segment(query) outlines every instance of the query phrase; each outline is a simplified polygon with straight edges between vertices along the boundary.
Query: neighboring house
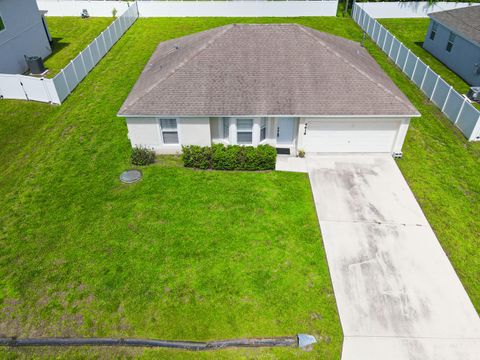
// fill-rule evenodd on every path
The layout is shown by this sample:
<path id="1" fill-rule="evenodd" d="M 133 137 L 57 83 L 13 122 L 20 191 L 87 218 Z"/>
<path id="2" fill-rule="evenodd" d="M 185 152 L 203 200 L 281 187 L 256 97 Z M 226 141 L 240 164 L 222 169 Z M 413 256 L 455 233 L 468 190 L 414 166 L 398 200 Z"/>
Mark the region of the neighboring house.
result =
<path id="1" fill-rule="evenodd" d="M 159 153 L 175 153 L 181 151 L 181 145 L 209 145 L 216 143 L 249 145 L 270 144 L 283 153 L 296 154 L 300 148 L 308 153 L 325 152 L 372 152 L 397 153 L 401 150 L 411 117 L 420 116 L 415 108 L 387 76 L 366 50 L 357 43 L 295 24 L 266 25 L 228 25 L 161 43 L 153 54 L 117 115 L 126 118 L 131 145 L 155 149 Z"/>
<path id="2" fill-rule="evenodd" d="M 43 58 L 51 54 L 50 38 L 44 17 L 44 12 L 40 12 L 35 0 L 0 0 L 0 73 L 19 74 L 23 73 L 29 69 L 25 60 L 25 55 L 30 56 L 38 56 Z"/>
<path id="3" fill-rule="evenodd" d="M 430 23 L 423 46 L 428 51 L 472 86 L 480 86 L 480 5 L 445 11 L 430 13 Z"/>

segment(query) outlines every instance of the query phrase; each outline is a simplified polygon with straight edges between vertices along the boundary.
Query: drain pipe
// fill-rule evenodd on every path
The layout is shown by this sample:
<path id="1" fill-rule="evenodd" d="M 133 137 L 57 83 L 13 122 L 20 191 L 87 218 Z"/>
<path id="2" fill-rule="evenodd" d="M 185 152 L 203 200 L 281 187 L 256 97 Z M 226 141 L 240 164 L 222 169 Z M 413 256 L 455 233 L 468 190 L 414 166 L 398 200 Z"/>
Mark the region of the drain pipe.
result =
<path id="1" fill-rule="evenodd" d="M 298 334 L 297 336 L 287 337 L 257 338 L 234 339 L 204 342 L 186 341 L 178 341 L 147 339 L 84 338 L 18 338 L 14 337 L 8 338 L 0 338 L 0 346 L 16 347 L 37 346 L 120 346 L 143 347 L 156 347 L 196 351 L 215 350 L 234 347 L 299 347 L 305 350 L 317 342 L 314 336 L 303 334 Z"/>

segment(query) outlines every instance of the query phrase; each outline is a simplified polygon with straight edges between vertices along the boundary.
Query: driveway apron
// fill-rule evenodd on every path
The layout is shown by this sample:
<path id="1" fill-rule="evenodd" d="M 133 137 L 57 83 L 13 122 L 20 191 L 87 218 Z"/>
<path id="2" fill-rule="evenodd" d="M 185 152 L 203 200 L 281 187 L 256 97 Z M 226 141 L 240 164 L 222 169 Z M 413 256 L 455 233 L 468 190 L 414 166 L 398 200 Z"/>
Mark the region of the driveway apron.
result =
<path id="1" fill-rule="evenodd" d="M 454 270 L 415 198 L 392 157 L 386 154 L 354 155 L 339 155 L 309 156 L 307 163 L 310 180 L 344 335 L 342 360 L 389 360 L 417 359 L 421 360 L 480 359 L 480 319 Z"/>

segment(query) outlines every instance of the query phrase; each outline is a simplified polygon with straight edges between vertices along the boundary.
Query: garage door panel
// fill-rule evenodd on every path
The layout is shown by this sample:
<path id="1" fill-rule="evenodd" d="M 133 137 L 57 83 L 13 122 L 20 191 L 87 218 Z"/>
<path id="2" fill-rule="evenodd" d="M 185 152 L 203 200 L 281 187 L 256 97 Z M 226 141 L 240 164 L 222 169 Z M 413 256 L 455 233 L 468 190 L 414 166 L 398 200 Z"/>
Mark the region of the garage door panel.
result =
<path id="1" fill-rule="evenodd" d="M 304 148 L 306 152 L 391 152 L 400 123 L 397 121 L 351 121 L 327 120 L 325 121 L 310 121 L 308 125 L 307 133 L 304 137 Z"/>

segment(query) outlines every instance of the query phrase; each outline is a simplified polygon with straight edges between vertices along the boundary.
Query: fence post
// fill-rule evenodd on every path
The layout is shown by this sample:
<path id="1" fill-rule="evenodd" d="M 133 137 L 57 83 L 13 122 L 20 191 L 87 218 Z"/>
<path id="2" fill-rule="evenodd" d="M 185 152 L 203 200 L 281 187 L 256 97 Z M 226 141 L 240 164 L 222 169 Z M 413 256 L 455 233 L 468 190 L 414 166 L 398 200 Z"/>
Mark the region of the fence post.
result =
<path id="1" fill-rule="evenodd" d="M 89 71 L 88 72 L 84 61 L 83 55 L 84 51 L 83 51 L 79 53 L 84 69 L 86 74 L 85 76 L 87 75 Z"/>
<path id="2" fill-rule="evenodd" d="M 425 83 L 426 76 L 430 67 L 427 65 L 420 87 L 421 91 L 423 89 L 424 81 Z"/>
<path id="3" fill-rule="evenodd" d="M 77 86 L 80 81 L 78 77 L 78 76 L 75 65 L 72 60 L 70 62 L 74 71 L 75 76 L 77 80 Z"/>
<path id="4" fill-rule="evenodd" d="M 393 44 L 396 39 L 395 36 L 392 35 L 392 39 L 390 48 L 388 53 L 388 57 L 392 56 L 391 55 L 391 53 L 393 46 Z"/>
<path id="5" fill-rule="evenodd" d="M 395 63 L 398 67 L 398 59 L 403 45 L 399 40 L 399 47 L 397 53 L 397 55 L 395 59 Z"/>
<path id="6" fill-rule="evenodd" d="M 387 36 L 388 38 L 389 33 L 386 28 L 384 28 L 385 30 L 385 35 L 383 43 L 381 48 L 383 52 L 384 51 L 385 53 L 384 49 L 386 42 Z"/>
<path id="7" fill-rule="evenodd" d="M 444 112 L 444 110 L 449 99 L 451 92 L 453 88 L 454 87 L 450 86 L 447 96 L 442 107 L 441 111 Z"/>
<path id="8" fill-rule="evenodd" d="M 368 33 L 370 25 L 370 21 L 371 19 L 369 16 L 368 20 L 367 27 L 365 31 Z"/>
<path id="9" fill-rule="evenodd" d="M 458 121 L 462 112 L 466 102 L 467 102 L 467 100 L 465 97 L 464 100 L 460 108 L 456 118 L 455 119 L 454 123 L 455 125 Z"/>
<path id="10" fill-rule="evenodd" d="M 71 92 L 70 88 L 67 81 L 64 71 L 64 69 L 62 69 L 60 73 L 63 75 L 63 78 L 65 82 L 67 90 L 68 90 L 68 94 L 72 93 Z"/>
<path id="11" fill-rule="evenodd" d="M 95 60 L 94 62 L 93 54 L 91 48 L 91 44 L 93 43 L 91 43 L 86 47 L 89 48 L 89 51 L 92 62 L 93 68 L 92 66 L 92 71 L 93 69 L 96 65 Z"/>
<path id="12" fill-rule="evenodd" d="M 417 56 L 414 68 L 411 76 L 412 77 L 412 81 L 415 74 L 416 69 L 418 64 L 419 59 Z"/>
<path id="13" fill-rule="evenodd" d="M 405 68 L 407 64 L 409 56 L 410 56 L 411 50 L 408 48 L 407 48 L 408 50 L 404 65 L 403 64 L 402 71 L 403 72 L 405 73 Z"/>
<path id="14" fill-rule="evenodd" d="M 473 129 L 471 134 L 470 135 L 468 139 L 469 141 L 473 141 L 478 138 L 480 138 L 480 114 L 479 112 L 479 116 L 477 120 L 476 124 Z M 476 135 L 477 134 L 479 135 Z"/>
<path id="15" fill-rule="evenodd" d="M 434 94 L 436 90 L 438 82 L 439 82 L 440 77 L 441 76 L 437 74 L 437 78 L 433 89 L 432 92 L 430 99 L 433 99 Z"/>

